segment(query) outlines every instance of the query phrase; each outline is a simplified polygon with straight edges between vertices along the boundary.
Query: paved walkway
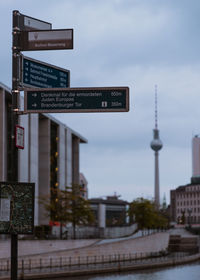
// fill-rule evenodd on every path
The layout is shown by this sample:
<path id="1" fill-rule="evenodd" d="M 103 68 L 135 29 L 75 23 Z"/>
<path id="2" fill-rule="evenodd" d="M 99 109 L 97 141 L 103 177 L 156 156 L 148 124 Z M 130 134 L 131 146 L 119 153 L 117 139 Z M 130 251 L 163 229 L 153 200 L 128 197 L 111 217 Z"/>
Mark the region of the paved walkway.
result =
<path id="1" fill-rule="evenodd" d="M 190 235 L 183 229 L 174 229 L 167 232 L 155 233 L 150 235 L 138 237 L 138 235 L 120 239 L 111 239 L 102 241 L 97 239 L 83 240 L 47 240 L 43 241 L 39 240 L 24 241 L 20 240 L 18 242 L 18 256 L 29 257 L 49 257 L 64 256 L 68 257 L 104 255 L 119 254 L 123 254 L 149 252 L 155 252 L 159 251 L 164 250 L 168 247 L 169 235 L 172 234 Z M 10 258 L 10 240 L 6 240 L 4 241 L 0 241 L 0 258 Z"/>
<path id="2" fill-rule="evenodd" d="M 54 252 L 62 251 L 66 251 L 78 248 L 87 247 L 97 242 L 99 240 L 95 239 L 91 239 L 89 240 L 19 240 L 18 243 L 18 256 L 33 255 L 41 255 L 48 252 L 51 254 L 54 254 Z M 0 259 L 3 258 L 9 258 L 10 256 L 10 249 L 11 243 L 9 239 L 2 241 L 1 239 L 0 244 Z"/>

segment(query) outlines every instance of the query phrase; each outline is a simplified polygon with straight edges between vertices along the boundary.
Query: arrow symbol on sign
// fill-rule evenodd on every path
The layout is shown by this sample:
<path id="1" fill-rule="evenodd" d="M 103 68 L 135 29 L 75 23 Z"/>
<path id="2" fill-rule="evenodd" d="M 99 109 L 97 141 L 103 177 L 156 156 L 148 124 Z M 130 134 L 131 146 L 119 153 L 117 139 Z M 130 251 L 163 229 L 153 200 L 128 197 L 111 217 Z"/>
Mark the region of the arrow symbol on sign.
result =
<path id="1" fill-rule="evenodd" d="M 33 106 L 31 107 L 37 107 L 37 104 L 35 103 L 31 105 Z"/>
<path id="2" fill-rule="evenodd" d="M 37 94 L 35 93 L 32 94 L 33 97 L 37 97 Z"/>

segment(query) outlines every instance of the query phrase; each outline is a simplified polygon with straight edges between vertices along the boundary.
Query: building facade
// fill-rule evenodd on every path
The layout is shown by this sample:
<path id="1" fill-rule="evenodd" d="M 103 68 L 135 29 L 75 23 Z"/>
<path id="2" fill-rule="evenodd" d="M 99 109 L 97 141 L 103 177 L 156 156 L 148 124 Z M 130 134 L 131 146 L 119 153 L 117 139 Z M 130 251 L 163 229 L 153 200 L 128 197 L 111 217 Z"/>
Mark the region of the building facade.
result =
<path id="1" fill-rule="evenodd" d="M 80 173 L 79 176 L 79 182 L 81 189 L 81 195 L 84 199 L 88 199 L 88 183 L 83 173 Z"/>
<path id="2" fill-rule="evenodd" d="M 107 199 L 99 198 L 93 198 L 89 200 L 90 202 L 91 207 L 94 213 L 96 220 L 96 225 L 101 228 L 104 228 L 110 226 L 123 226 L 127 225 L 126 218 L 127 209 L 128 205 L 128 202 L 123 200 L 118 199 L 118 196 L 113 195 L 115 196 L 109 196 L 105 198 Z"/>
<path id="3" fill-rule="evenodd" d="M 200 138 L 196 135 L 192 140 L 192 172 L 191 183 L 186 185 L 180 186 L 174 190 L 171 190 L 170 195 L 170 208 L 171 220 L 174 222 L 192 224 L 200 224 Z"/>
<path id="4" fill-rule="evenodd" d="M 195 181 L 195 179 L 200 180 L 200 139 L 197 134 L 194 138 L 193 136 L 192 143 L 192 180 Z"/>
<path id="5" fill-rule="evenodd" d="M 170 200 L 171 200 L 170 208 L 171 210 L 171 220 L 178 223 L 187 224 L 200 224 L 200 184 L 190 184 L 182 186 L 179 187 L 175 190 L 171 190 Z"/>
<path id="6" fill-rule="evenodd" d="M 79 160 L 80 155 L 79 150 L 80 143 L 87 143 L 87 140 L 75 131 L 60 122 L 55 118 L 48 114 L 28 114 L 19 116 L 19 125 L 23 127 L 25 135 L 24 140 L 24 149 L 19 149 L 18 154 L 18 182 L 31 182 L 35 183 L 35 225 L 48 224 L 49 219 L 46 215 L 42 204 L 38 202 L 39 197 L 51 195 L 50 188 L 58 188 L 63 189 L 67 186 L 71 186 L 72 183 L 78 184 L 80 183 Z M 11 129 L 10 125 L 11 121 L 10 117 L 11 99 L 10 89 L 4 85 L 0 83 L 0 181 L 10 181 L 10 173 L 11 159 L 10 155 L 11 151 L 10 146 Z"/>

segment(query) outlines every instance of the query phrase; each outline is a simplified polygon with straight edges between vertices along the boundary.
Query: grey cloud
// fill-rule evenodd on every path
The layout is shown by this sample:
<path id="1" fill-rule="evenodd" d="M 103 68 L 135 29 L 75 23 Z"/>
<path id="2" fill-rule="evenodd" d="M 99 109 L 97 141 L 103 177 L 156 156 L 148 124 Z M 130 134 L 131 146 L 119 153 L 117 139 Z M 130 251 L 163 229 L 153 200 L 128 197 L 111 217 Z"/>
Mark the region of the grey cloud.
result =
<path id="1" fill-rule="evenodd" d="M 158 83 L 158 106 L 160 135 L 164 145 L 160 155 L 161 169 L 161 190 L 168 192 L 170 188 L 189 180 L 191 171 L 190 155 L 192 131 L 199 133 L 200 129 L 199 120 L 200 116 L 199 109 L 200 96 L 199 75 L 199 38 L 198 34 L 199 24 L 199 10 L 200 2 L 196 0 L 169 0 L 165 1 L 155 0 L 83 0 L 76 0 L 38 1 L 40 8 L 36 5 L 37 1 L 26 1 L 18 0 L 18 8 L 22 13 L 48 21 L 52 22 L 54 28 L 74 28 L 75 43 L 73 51 L 25 52 L 25 55 L 63 67 L 71 70 L 71 86 L 75 87 L 90 86 L 129 86 L 131 97 L 131 109 L 129 113 L 123 114 L 59 114 L 55 116 L 87 138 L 90 143 L 81 146 L 81 168 L 84 172 L 90 184 L 93 193 L 98 190 L 102 195 L 116 191 L 130 198 L 133 188 L 138 195 L 153 195 L 153 153 L 149 146 L 152 136 L 152 130 L 154 126 L 154 85 Z M 0 59 L 0 81 L 10 86 L 11 78 L 11 14 L 15 1 L 8 0 L 0 4 L 2 13 L 0 21 L 3 26 Z M 119 177 L 114 176 L 119 173 Z"/>

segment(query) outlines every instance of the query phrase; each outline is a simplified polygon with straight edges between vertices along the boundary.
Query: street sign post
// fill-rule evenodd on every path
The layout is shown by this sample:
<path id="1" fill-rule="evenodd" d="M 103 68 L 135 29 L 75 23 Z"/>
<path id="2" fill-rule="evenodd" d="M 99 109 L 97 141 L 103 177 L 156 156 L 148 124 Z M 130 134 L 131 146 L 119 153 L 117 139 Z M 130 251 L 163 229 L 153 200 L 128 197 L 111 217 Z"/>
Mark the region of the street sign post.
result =
<path id="1" fill-rule="evenodd" d="M 59 67 L 54 66 L 50 64 L 49 64 L 21 55 L 20 66 L 21 72 L 20 79 L 20 83 L 22 87 L 29 87 L 50 88 L 66 88 L 70 86 L 70 71 Z"/>
<path id="2" fill-rule="evenodd" d="M 52 29 L 52 24 L 35 18 L 28 16 L 24 15 L 20 13 L 19 16 L 19 24 L 20 30 L 48 30 Z"/>
<path id="3" fill-rule="evenodd" d="M 46 89 L 25 89 L 24 94 L 24 113 L 72 113 L 97 112 L 125 112 L 129 111 L 129 87 L 98 87 L 96 88 L 68 88 Z"/>
<path id="4" fill-rule="evenodd" d="M 73 49 L 73 30 L 71 29 L 52 30 L 52 24 L 38 19 L 36 19 L 22 14 L 17 10 L 13 10 L 12 37 L 12 96 L 11 119 L 11 134 L 10 138 L 11 144 L 11 154 L 10 158 L 11 162 L 10 174 L 8 176 L 8 180 L 15 182 L 18 182 L 18 148 L 23 146 L 16 144 L 16 138 L 19 133 L 15 134 L 19 119 L 18 116 L 20 100 L 20 61 L 21 51 L 41 50 L 68 49 Z M 16 229 L 18 221 L 20 218 L 21 212 L 17 210 L 16 221 L 8 226 L 15 230 L 10 231 L 11 235 L 11 280 L 18 280 L 18 233 L 21 233 Z M 3 199 L 1 203 L 6 207 L 6 211 L 1 213 L 0 214 L 5 220 L 4 222 L 8 222 L 9 214 L 9 210 L 12 215 L 14 212 L 11 213 L 11 210 L 15 201 L 9 204 L 9 198 Z M 17 207 L 24 209 L 24 214 L 26 211 L 25 205 L 17 204 Z M 23 220 L 20 226 L 24 227 Z M 13 192 L 11 195 L 18 195 Z M 26 229 L 30 229 L 29 225 Z M 22 187 L 20 191 L 21 193 L 23 188 Z M 21 135 L 19 139 L 22 139 Z M 23 219 L 26 219 L 25 215 Z"/>
<path id="5" fill-rule="evenodd" d="M 73 29 L 56 29 L 52 30 L 48 30 L 26 31 L 21 31 L 20 34 L 20 48 L 22 51 L 26 51 L 47 50 L 68 49 L 73 49 Z"/>

